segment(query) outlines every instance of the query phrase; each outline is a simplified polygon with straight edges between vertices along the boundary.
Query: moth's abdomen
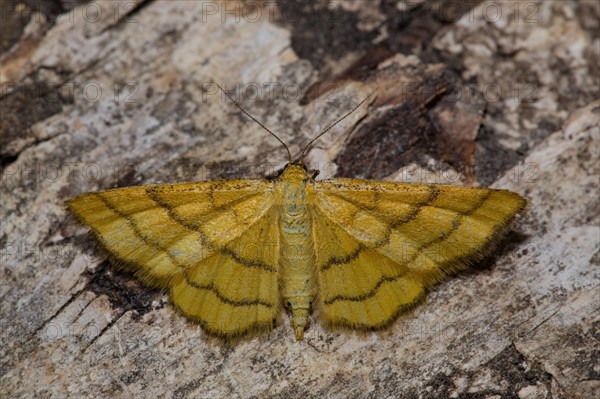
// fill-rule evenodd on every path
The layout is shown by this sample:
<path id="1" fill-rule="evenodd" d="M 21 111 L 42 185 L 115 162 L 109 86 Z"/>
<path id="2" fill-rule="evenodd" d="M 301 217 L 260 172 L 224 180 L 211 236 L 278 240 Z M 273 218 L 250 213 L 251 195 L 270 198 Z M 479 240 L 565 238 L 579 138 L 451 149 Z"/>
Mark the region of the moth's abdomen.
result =
<path id="1" fill-rule="evenodd" d="M 291 323 L 298 340 L 303 339 L 303 333 L 307 325 L 311 304 L 314 298 L 316 289 L 316 283 L 314 267 L 314 250 L 311 232 L 311 218 L 304 199 L 304 187 L 290 184 L 285 186 L 283 192 L 284 203 L 280 220 L 281 244 L 280 262 L 281 284 L 281 293 L 285 306 L 291 310 L 292 319 Z"/>

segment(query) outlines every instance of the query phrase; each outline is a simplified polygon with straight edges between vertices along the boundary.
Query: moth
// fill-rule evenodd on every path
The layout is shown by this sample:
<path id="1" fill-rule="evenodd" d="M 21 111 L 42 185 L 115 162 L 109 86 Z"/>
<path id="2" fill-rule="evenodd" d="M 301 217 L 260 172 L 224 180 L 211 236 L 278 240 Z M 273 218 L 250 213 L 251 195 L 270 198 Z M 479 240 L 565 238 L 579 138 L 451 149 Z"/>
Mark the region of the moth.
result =
<path id="1" fill-rule="evenodd" d="M 413 184 L 340 178 L 317 180 L 302 162 L 307 151 L 316 140 L 359 107 L 368 97 L 309 142 L 298 158 L 292 158 L 288 145 L 243 109 L 231 96 L 221 89 L 242 112 L 259 124 L 285 147 L 289 161 L 281 173 L 273 180 L 249 179 L 138 186 L 83 194 L 67 201 L 68 207 L 84 225 L 88 226 L 116 263 L 131 270 L 145 283 L 168 291 L 174 305 L 187 317 L 200 323 L 207 332 L 228 339 L 249 333 L 266 332 L 273 328 L 284 307 L 289 312 L 296 339 L 302 341 L 312 309 L 318 309 L 319 320 L 332 327 L 341 326 L 362 330 L 372 330 L 390 325 L 402 311 L 414 305 L 433 284 L 487 255 L 507 230 L 509 223 L 527 205 L 524 198 L 511 191 L 430 184 Z"/>

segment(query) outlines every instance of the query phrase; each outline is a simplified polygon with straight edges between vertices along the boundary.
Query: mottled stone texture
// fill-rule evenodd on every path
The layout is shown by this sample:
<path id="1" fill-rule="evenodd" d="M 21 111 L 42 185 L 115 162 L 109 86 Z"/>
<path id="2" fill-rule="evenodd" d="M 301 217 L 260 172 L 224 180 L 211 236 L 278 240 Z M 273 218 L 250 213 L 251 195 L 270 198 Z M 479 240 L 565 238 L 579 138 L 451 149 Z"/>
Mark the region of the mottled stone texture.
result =
<path id="1" fill-rule="evenodd" d="M 400 1 L 382 0 L 245 2 L 183 1 L 24 1 L 2 2 L 1 82 L 0 293 L 0 386 L 2 398 L 210 398 L 217 397 L 522 398 L 593 398 L 599 396 L 599 204 L 598 200 L 600 7 L 596 1 Z M 531 206 L 494 257 L 434 288 L 423 303 L 384 332 L 365 334 L 326 331 L 313 322 L 303 342 L 296 342 L 285 319 L 271 334 L 227 347 L 177 315 L 163 293 L 141 286 L 133 276 L 114 270 L 98 253 L 84 231 L 65 210 L 62 201 L 81 192 L 148 183 L 273 175 L 287 159 L 279 144 L 216 92 L 212 81 L 220 82 L 256 117 L 281 135 L 294 151 L 378 86 L 377 98 L 334 129 L 310 153 L 306 160 L 325 175 L 482 185 L 510 189 L 528 197 Z"/>

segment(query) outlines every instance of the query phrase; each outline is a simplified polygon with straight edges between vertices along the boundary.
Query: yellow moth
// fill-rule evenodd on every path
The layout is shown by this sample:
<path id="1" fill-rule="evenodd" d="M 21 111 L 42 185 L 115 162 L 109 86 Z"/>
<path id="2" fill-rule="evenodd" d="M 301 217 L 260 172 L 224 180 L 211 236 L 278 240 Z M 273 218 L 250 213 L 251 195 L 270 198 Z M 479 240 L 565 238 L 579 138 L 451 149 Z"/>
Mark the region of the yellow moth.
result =
<path id="1" fill-rule="evenodd" d="M 388 326 L 401 311 L 415 304 L 429 286 L 486 255 L 505 232 L 510 222 L 526 205 L 525 199 L 510 191 L 456 186 L 345 179 L 315 180 L 301 161 L 313 142 L 365 102 L 366 97 L 360 104 L 312 140 L 295 162 L 286 144 L 233 101 L 241 110 L 279 140 L 288 151 L 289 163 L 274 180 L 243 179 L 130 187 L 83 194 L 68 201 L 68 207 L 93 233 L 118 264 L 127 267 L 146 283 L 168 291 L 173 302 L 185 316 L 198 322 L 210 333 L 227 339 L 249 333 L 271 330 L 284 306 L 291 314 L 291 324 L 297 339 L 302 340 L 311 309 L 319 309 L 319 319 L 328 325 L 367 330 Z"/>

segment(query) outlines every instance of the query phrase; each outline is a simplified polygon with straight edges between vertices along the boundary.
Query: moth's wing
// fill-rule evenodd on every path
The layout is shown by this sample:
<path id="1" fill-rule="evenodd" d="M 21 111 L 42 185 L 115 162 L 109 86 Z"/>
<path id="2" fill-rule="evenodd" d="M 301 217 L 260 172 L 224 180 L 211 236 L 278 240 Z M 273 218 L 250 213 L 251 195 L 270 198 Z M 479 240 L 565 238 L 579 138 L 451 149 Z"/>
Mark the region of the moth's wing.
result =
<path id="1" fill-rule="evenodd" d="M 415 303 L 422 295 L 425 289 L 450 273 L 463 268 L 487 254 L 502 235 L 515 215 L 525 207 L 526 201 L 517 194 L 504 190 L 436 185 L 406 184 L 345 179 L 335 179 L 315 183 L 309 190 L 309 199 L 313 212 L 314 234 L 321 314 L 326 323 L 367 329 L 381 327 L 390 323 L 401 310 Z"/>
<path id="2" fill-rule="evenodd" d="M 238 335 L 247 331 L 271 327 L 278 311 L 278 240 L 273 183 L 261 180 L 233 180 L 133 187 L 83 194 L 67 202 L 70 209 L 86 225 L 90 227 L 104 248 L 120 263 L 131 269 L 146 283 L 170 290 L 172 300 L 185 315 L 199 321 L 211 332 L 225 336 Z"/>

